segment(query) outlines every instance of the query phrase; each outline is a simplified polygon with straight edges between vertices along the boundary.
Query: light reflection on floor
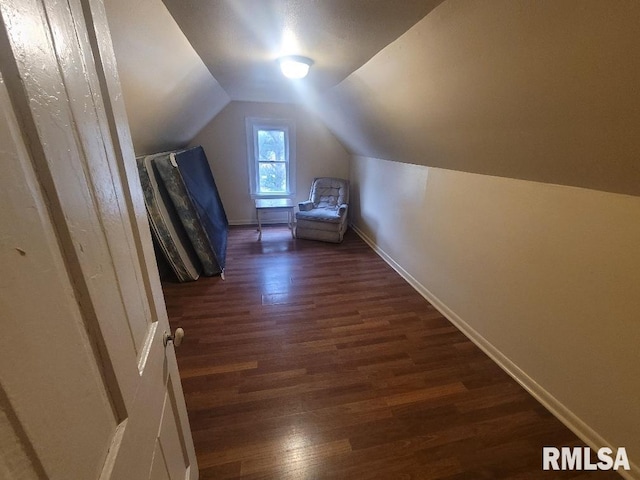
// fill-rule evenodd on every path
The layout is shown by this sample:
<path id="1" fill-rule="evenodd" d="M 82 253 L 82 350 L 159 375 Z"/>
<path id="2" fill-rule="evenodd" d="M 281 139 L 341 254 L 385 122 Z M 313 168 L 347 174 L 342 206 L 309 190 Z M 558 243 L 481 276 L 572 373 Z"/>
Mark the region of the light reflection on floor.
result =
<path id="1" fill-rule="evenodd" d="M 256 244 L 255 248 L 262 253 L 268 254 L 271 253 L 280 253 L 295 250 L 295 245 L 296 239 L 292 238 L 291 232 L 286 225 L 281 225 L 273 226 L 269 225 L 262 228 L 262 238 L 259 242 L 257 239 L 258 233 L 256 230 Z"/>

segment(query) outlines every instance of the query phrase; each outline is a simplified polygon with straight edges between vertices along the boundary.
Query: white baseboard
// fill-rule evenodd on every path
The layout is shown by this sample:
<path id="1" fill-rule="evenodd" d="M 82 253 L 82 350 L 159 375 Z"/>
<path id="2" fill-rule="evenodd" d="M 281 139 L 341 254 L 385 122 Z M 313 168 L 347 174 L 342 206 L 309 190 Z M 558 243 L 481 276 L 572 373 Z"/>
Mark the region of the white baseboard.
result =
<path id="1" fill-rule="evenodd" d="M 593 429 L 535 381 L 493 345 L 454 312 L 408 272 L 361 230 L 356 225 L 350 224 L 351 228 L 387 263 L 397 272 L 419 293 L 468 338 L 493 360 L 500 367 L 524 388 L 529 393 L 566 426 L 594 450 L 606 446 L 615 450 L 618 446 L 612 445 Z M 626 480 L 640 480 L 640 468 L 636 463 L 630 462 L 631 471 L 617 471 Z"/>
<path id="2" fill-rule="evenodd" d="M 256 225 L 257 227 L 257 221 L 254 219 L 249 219 L 247 220 L 228 220 L 229 225 L 232 226 L 243 226 Z"/>

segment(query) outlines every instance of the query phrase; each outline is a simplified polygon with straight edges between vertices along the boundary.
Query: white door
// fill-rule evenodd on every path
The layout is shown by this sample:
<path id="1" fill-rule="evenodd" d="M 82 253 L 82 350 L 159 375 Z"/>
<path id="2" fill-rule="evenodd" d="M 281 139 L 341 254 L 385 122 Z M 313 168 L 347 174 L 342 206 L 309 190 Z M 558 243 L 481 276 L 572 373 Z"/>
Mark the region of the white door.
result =
<path id="1" fill-rule="evenodd" d="M 1 0 L 0 5 L 0 353 L 0 479 L 37 479 L 86 480 L 197 479 L 198 471 L 172 343 L 165 348 L 162 337 L 169 328 L 157 272 L 103 4 L 100 0 Z"/>

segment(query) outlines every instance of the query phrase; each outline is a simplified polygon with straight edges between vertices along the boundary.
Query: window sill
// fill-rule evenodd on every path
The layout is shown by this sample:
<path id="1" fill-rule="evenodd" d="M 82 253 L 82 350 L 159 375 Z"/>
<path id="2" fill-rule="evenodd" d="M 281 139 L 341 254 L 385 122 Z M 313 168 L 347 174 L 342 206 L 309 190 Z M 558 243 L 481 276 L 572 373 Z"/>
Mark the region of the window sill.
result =
<path id="1" fill-rule="evenodd" d="M 275 193 L 271 194 L 259 193 L 253 193 L 250 195 L 252 200 L 253 199 L 272 199 L 285 198 L 292 199 L 295 197 L 295 193 Z"/>

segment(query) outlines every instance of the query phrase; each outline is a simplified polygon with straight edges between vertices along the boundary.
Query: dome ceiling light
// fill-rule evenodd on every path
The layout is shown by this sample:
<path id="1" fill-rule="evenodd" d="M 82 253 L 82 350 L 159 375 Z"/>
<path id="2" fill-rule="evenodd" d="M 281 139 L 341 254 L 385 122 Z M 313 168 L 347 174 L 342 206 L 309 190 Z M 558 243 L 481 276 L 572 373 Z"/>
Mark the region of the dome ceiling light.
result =
<path id="1" fill-rule="evenodd" d="M 278 59 L 282 73 L 286 77 L 292 79 L 300 79 L 306 77 L 310 67 L 314 61 L 307 57 L 295 55 L 282 56 Z"/>

